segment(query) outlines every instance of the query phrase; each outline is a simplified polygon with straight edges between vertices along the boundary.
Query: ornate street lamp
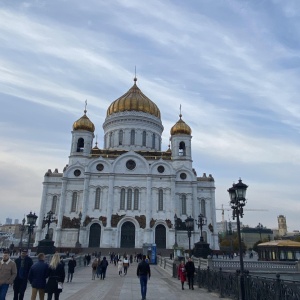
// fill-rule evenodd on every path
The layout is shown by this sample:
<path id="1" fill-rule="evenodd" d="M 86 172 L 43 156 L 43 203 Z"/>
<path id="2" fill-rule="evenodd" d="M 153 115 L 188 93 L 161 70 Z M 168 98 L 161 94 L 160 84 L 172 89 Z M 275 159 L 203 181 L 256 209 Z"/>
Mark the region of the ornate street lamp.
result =
<path id="1" fill-rule="evenodd" d="M 47 241 L 49 238 L 49 227 L 51 223 L 56 221 L 56 218 L 54 217 L 54 213 L 50 210 L 46 215 L 44 218 L 44 222 L 46 226 L 47 224 L 47 232 L 45 238 Z"/>
<path id="2" fill-rule="evenodd" d="M 35 213 L 30 212 L 27 216 L 27 223 L 29 238 L 28 237 L 27 251 L 29 248 L 30 242 L 32 233 L 33 233 L 34 228 L 36 224 L 36 221 L 38 217 Z"/>
<path id="3" fill-rule="evenodd" d="M 77 241 L 75 245 L 76 248 L 81 248 L 81 245 L 79 241 L 80 230 L 82 215 L 81 211 L 80 210 L 78 217 L 78 230 Z"/>
<path id="4" fill-rule="evenodd" d="M 185 221 L 186 228 L 188 233 L 189 245 L 189 257 L 191 257 L 191 245 L 190 241 L 191 237 L 191 232 L 193 231 L 194 227 L 194 220 L 190 215 Z"/>
<path id="5" fill-rule="evenodd" d="M 19 243 L 19 247 L 22 248 L 23 242 L 22 243 L 23 239 L 23 235 L 26 228 L 25 221 L 26 223 L 25 216 L 22 221 L 22 224 L 19 225 L 19 230 L 21 233 L 20 241 Z"/>
<path id="6" fill-rule="evenodd" d="M 239 246 L 240 268 L 240 274 L 241 300 L 245 300 L 245 293 L 244 274 L 243 253 L 241 236 L 240 227 L 240 220 L 243 216 L 243 207 L 245 206 L 246 200 L 246 191 L 248 187 L 246 184 L 242 183 L 242 179 L 239 179 L 239 183 L 235 184 L 230 188 L 228 190 L 230 198 L 230 204 L 233 211 L 233 220 L 237 219 L 237 230 Z"/>
<path id="7" fill-rule="evenodd" d="M 175 248 L 178 247 L 177 238 L 177 222 L 178 218 L 176 212 L 174 216 L 174 221 L 175 235 L 175 242 L 174 246 Z"/>
<path id="8" fill-rule="evenodd" d="M 200 214 L 199 213 L 198 220 L 199 221 L 195 220 L 197 227 L 198 225 L 198 230 L 200 227 L 200 242 L 204 242 L 202 231 L 203 225 L 206 225 L 207 221 L 206 217 L 204 215 Z"/>
<path id="9" fill-rule="evenodd" d="M 260 241 L 262 241 L 262 236 L 261 236 L 263 228 L 263 226 L 260 222 L 257 226 L 258 231 L 260 236 Z"/>

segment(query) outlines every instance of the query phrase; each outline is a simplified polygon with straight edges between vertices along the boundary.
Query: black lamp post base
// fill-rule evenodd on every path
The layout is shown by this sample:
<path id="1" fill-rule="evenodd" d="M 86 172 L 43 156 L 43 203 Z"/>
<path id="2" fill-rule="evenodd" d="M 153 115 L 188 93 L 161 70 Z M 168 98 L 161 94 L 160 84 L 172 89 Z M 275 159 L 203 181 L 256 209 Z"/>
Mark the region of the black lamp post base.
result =
<path id="1" fill-rule="evenodd" d="M 195 245 L 194 252 L 193 252 L 195 257 L 200 258 L 198 257 L 204 258 L 206 259 L 209 254 L 210 256 L 211 249 L 210 251 L 209 244 L 201 241 L 194 244 Z"/>
<path id="2" fill-rule="evenodd" d="M 78 242 L 76 242 L 75 247 L 77 248 L 81 248 L 81 244 Z"/>
<path id="3" fill-rule="evenodd" d="M 37 250 L 37 254 L 39 253 L 50 254 L 54 254 L 56 251 L 56 247 L 54 245 L 54 241 L 47 239 L 45 239 L 40 241 L 39 240 Z"/>

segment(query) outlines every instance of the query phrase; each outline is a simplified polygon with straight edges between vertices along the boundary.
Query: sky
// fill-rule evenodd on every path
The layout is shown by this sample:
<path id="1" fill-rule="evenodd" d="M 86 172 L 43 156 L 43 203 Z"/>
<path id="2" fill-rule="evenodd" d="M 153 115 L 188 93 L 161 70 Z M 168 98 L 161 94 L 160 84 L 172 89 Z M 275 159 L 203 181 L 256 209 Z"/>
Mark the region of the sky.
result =
<path id="1" fill-rule="evenodd" d="M 227 189 L 240 178 L 248 185 L 243 224 L 255 227 L 260 223 L 269 228 L 277 228 L 277 215 L 286 215 L 288 231 L 299 230 L 300 192 L 300 100 L 300 1 L 259 0 L 188 0 L 141 1 L 137 0 L 50 0 L 15 1 L 1 0 L 0 5 L 0 198 L 0 222 L 4 222 L 7 217 L 20 220 L 31 211 L 39 213 L 44 174 L 49 169 L 62 171 L 70 153 L 72 124 L 82 116 L 86 99 L 87 115 L 95 125 L 99 148 L 103 147 L 103 124 L 108 106 L 132 87 L 136 66 L 137 83 L 142 92 L 159 106 L 164 127 L 162 149 L 167 151 L 171 127 L 177 122 L 181 104 L 183 119 L 192 129 L 192 147 L 193 163 L 198 175 L 213 174 L 216 187 L 216 208 L 225 207 L 224 216 L 229 222 L 231 214 Z M 216 210 L 217 221 L 221 221 L 221 210 Z"/>

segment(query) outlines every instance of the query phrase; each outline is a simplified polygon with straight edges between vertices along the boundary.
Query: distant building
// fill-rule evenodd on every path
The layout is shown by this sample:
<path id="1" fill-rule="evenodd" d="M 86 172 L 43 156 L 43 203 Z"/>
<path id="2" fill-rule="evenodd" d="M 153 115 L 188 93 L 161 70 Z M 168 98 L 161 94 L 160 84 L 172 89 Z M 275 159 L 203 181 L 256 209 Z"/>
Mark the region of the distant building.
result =
<path id="1" fill-rule="evenodd" d="M 282 215 L 280 215 L 277 217 L 278 221 L 278 234 L 279 236 L 283 236 L 287 234 L 287 230 L 286 217 Z"/>
<path id="2" fill-rule="evenodd" d="M 259 241 L 268 240 L 270 241 L 274 239 L 273 232 L 272 230 L 264 227 L 262 228 L 257 227 L 253 228 L 249 227 L 243 227 L 241 230 L 241 236 L 243 241 L 247 248 L 252 248 L 255 243 Z"/>
<path id="3" fill-rule="evenodd" d="M 229 233 L 230 231 L 235 232 L 237 231 L 237 224 L 238 223 L 225 220 L 226 221 L 217 222 L 217 233 L 223 235 L 225 235 Z M 241 225 L 242 227 L 242 222 Z"/>
<path id="4" fill-rule="evenodd" d="M 19 219 L 15 219 L 14 222 L 15 226 L 17 224 L 19 224 Z"/>
<path id="5" fill-rule="evenodd" d="M 9 225 L 12 224 L 12 219 L 10 218 L 6 218 L 6 220 L 5 224 Z"/>

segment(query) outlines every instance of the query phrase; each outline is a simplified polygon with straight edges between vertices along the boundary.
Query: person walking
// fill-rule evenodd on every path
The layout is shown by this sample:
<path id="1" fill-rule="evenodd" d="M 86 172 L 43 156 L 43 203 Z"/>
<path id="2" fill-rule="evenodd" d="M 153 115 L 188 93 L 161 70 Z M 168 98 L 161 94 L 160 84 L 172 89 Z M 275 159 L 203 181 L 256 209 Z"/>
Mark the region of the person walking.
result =
<path id="1" fill-rule="evenodd" d="M 106 270 L 108 266 L 108 260 L 107 262 L 106 257 L 103 257 L 102 261 L 100 263 L 101 270 L 100 279 L 104 280 L 106 276 Z"/>
<path id="2" fill-rule="evenodd" d="M 10 284 L 13 284 L 14 280 L 17 275 L 17 268 L 15 263 L 11 260 L 9 255 L 9 251 L 5 250 L 4 249 L 2 259 L 0 262 L 0 300 L 5 300 L 7 292 L 8 289 Z"/>
<path id="3" fill-rule="evenodd" d="M 193 288 L 194 282 L 195 267 L 194 263 L 191 258 L 189 258 L 187 263 L 185 264 L 186 274 L 188 281 L 189 289 L 190 289 L 194 290 L 194 286 Z"/>
<path id="4" fill-rule="evenodd" d="M 26 249 L 22 249 L 21 254 L 15 261 L 17 268 L 17 275 L 14 281 L 13 287 L 14 291 L 14 295 L 13 300 L 23 300 L 25 291 L 27 287 L 27 284 L 29 271 L 33 263 L 32 259 L 26 254 L 28 254 L 28 250 Z"/>
<path id="5" fill-rule="evenodd" d="M 98 264 L 98 259 L 96 258 L 94 258 L 92 265 L 92 280 L 95 280 L 97 270 Z"/>
<path id="6" fill-rule="evenodd" d="M 45 292 L 48 294 L 47 300 L 52 300 L 52 296 L 54 293 L 55 299 L 55 300 L 59 300 L 59 296 L 62 291 L 65 278 L 65 271 L 63 266 L 60 262 L 60 257 L 59 253 L 55 253 L 52 258 L 49 266 L 47 274 L 48 280 L 46 284 Z"/>
<path id="7" fill-rule="evenodd" d="M 39 294 L 39 298 L 40 300 L 44 300 L 45 291 L 47 274 L 48 270 L 48 264 L 44 262 L 45 258 L 45 254 L 43 253 L 39 253 L 38 256 L 38 261 L 31 266 L 29 273 L 28 278 L 32 288 L 31 300 L 35 300 L 37 295 L 38 292 Z"/>
<path id="8" fill-rule="evenodd" d="M 127 273 L 127 270 L 129 266 L 129 261 L 127 257 L 128 256 L 125 256 L 123 261 L 124 275 L 128 274 Z"/>
<path id="9" fill-rule="evenodd" d="M 144 260 L 146 260 L 146 256 L 144 254 L 142 257 L 142 261 L 138 264 L 137 271 L 137 276 L 139 277 L 140 281 L 141 290 L 142 300 L 146 300 L 147 286 L 148 277 L 150 281 L 151 273 L 150 267 L 149 264 Z"/>
<path id="10" fill-rule="evenodd" d="M 122 274 L 123 264 L 123 260 L 120 258 L 118 262 L 118 272 L 121 277 Z"/>
<path id="11" fill-rule="evenodd" d="M 182 287 L 182 290 L 184 290 L 184 283 L 186 280 L 186 271 L 184 263 L 184 261 L 181 261 L 181 262 L 178 268 L 178 279 L 180 279 Z"/>
<path id="12" fill-rule="evenodd" d="M 68 263 L 68 277 L 67 282 L 72 282 L 74 271 L 75 273 L 76 261 L 73 255 L 72 256 Z"/>

